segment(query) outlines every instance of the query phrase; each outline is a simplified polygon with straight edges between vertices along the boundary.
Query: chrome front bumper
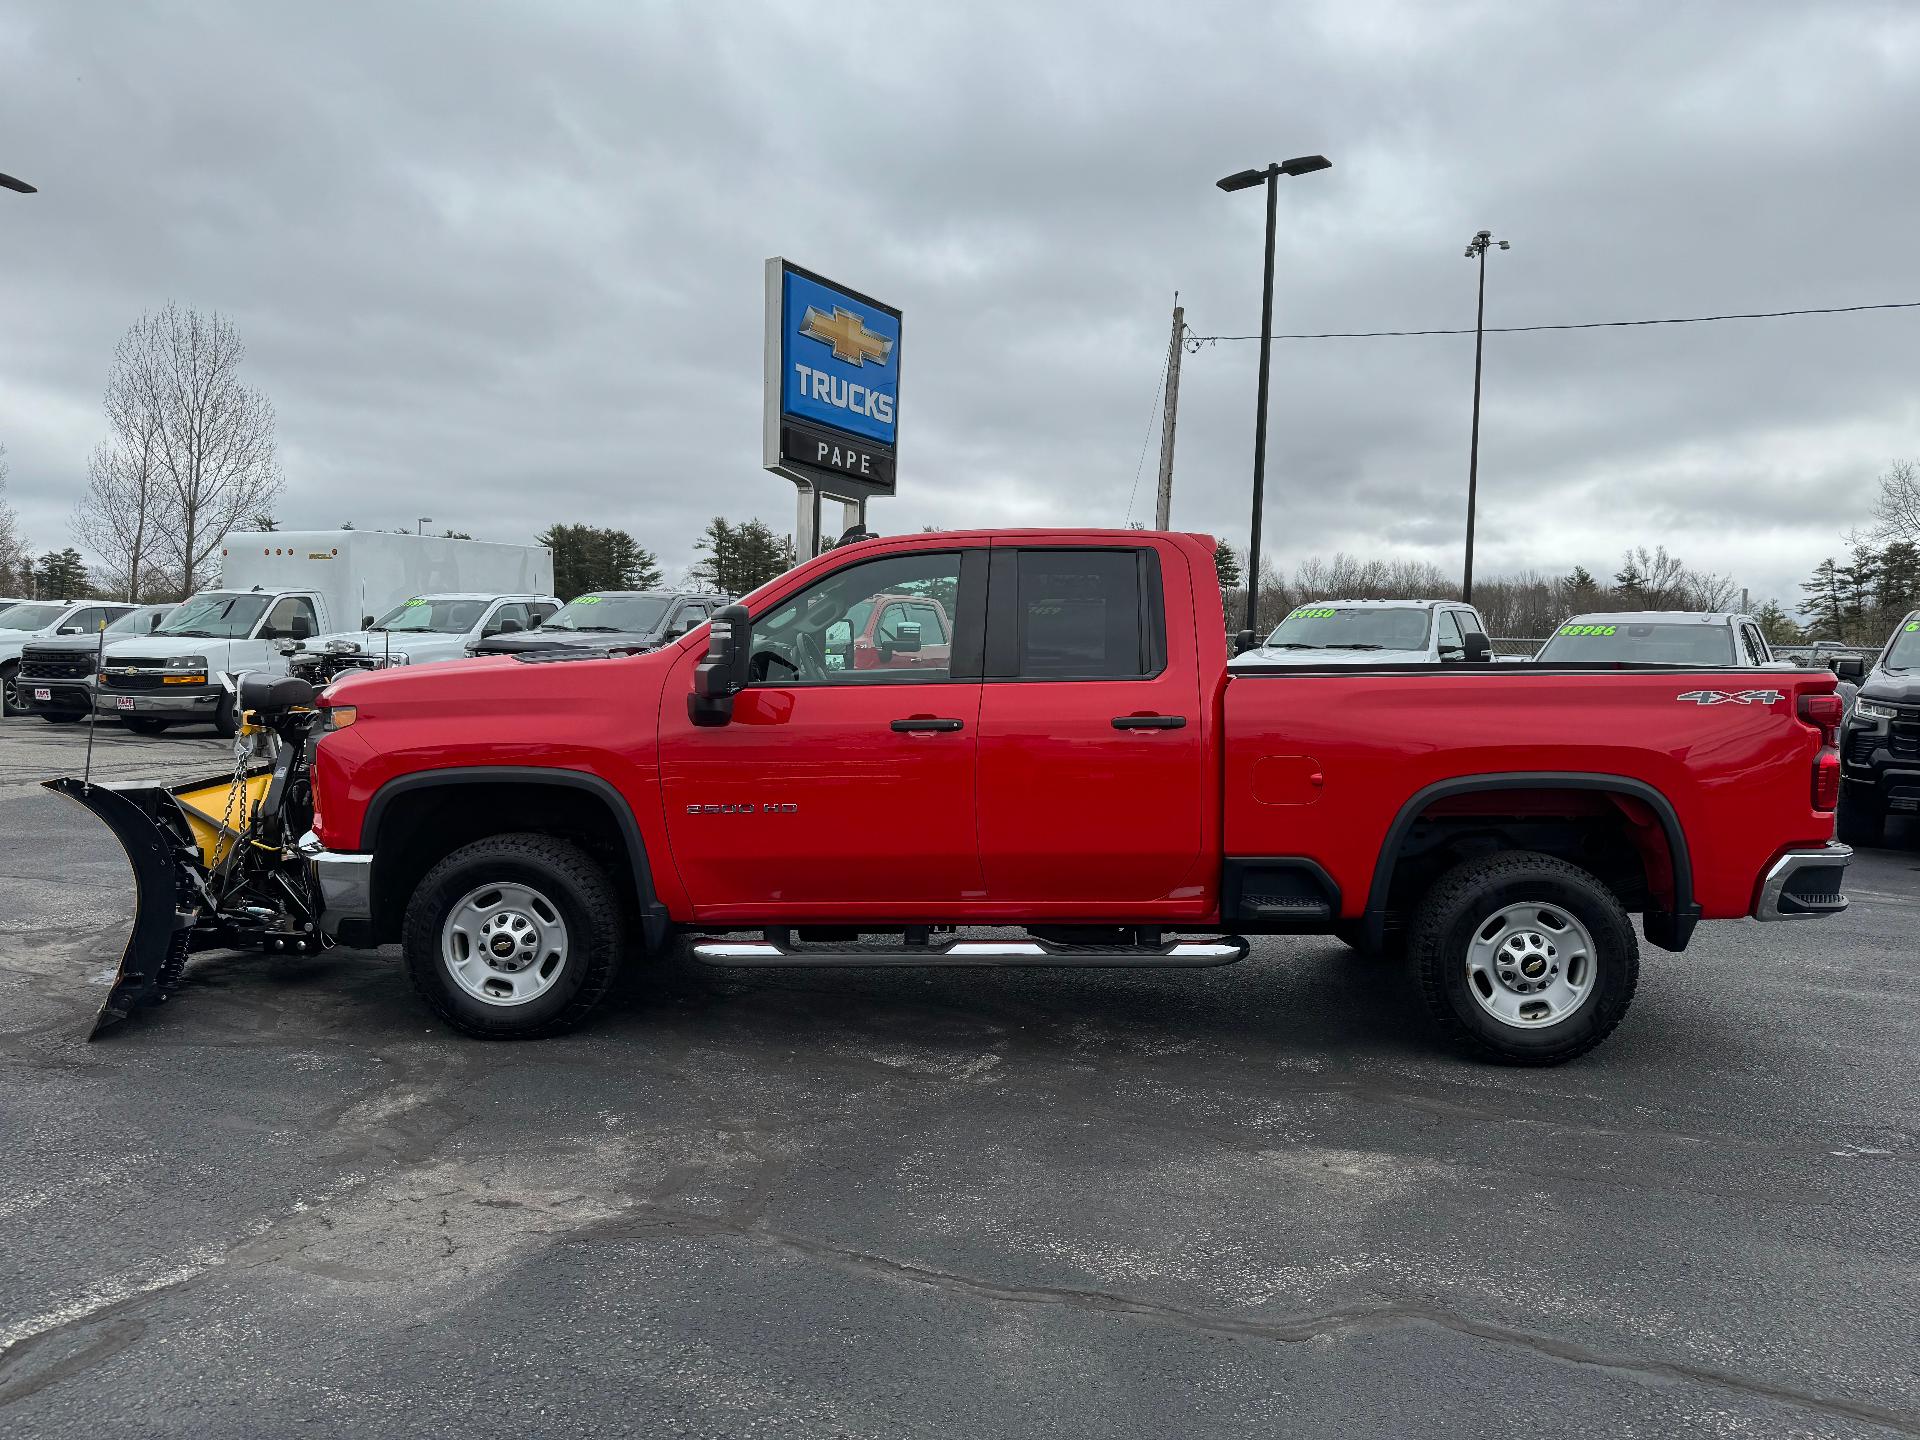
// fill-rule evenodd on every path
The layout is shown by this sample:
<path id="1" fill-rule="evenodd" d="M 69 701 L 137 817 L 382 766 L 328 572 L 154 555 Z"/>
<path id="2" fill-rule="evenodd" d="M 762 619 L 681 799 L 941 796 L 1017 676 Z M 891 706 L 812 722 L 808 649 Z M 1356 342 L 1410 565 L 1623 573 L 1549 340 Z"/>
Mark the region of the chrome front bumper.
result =
<path id="1" fill-rule="evenodd" d="M 221 686 L 203 688 L 148 691 L 118 691 L 97 688 L 94 699 L 95 709 L 104 716 L 127 714 L 174 717 L 209 716 L 215 713 L 227 692 Z M 122 698 L 133 700 L 132 706 L 123 708 L 119 703 Z"/>
<path id="2" fill-rule="evenodd" d="M 365 932 L 371 925 L 371 869 L 374 856 L 370 854 L 328 852 L 314 832 L 308 831 L 297 843 L 296 849 L 309 863 L 321 896 L 321 929 L 330 939 L 341 940 L 343 929 Z"/>
<path id="3" fill-rule="evenodd" d="M 1792 851 L 1780 857 L 1767 871 L 1753 915 L 1760 921 L 1778 921 L 1816 917 L 1845 911 L 1849 902 L 1841 888 L 1845 870 L 1854 853 L 1846 844 L 1830 843 L 1821 849 Z"/>

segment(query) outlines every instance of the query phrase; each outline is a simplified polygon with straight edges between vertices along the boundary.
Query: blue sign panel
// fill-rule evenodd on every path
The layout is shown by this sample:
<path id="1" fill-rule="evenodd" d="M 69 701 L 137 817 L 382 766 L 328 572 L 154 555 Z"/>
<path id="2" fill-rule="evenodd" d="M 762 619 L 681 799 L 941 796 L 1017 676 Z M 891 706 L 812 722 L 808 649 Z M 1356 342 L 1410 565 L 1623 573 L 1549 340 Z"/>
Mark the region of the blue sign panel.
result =
<path id="1" fill-rule="evenodd" d="M 898 311 L 789 267 L 783 271 L 780 309 L 781 415 L 890 448 L 896 441 L 901 322 Z"/>

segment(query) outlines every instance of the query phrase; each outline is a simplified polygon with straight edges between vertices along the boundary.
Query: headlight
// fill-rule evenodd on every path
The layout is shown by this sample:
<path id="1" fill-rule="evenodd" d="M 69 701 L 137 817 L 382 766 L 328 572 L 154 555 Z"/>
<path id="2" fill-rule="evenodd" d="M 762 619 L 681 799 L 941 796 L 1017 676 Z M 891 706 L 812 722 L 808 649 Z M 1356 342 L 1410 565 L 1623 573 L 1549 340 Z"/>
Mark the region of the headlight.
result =
<path id="1" fill-rule="evenodd" d="M 357 707 L 350 705 L 335 705 L 322 707 L 323 727 L 326 733 L 349 727 L 357 722 Z"/>
<path id="2" fill-rule="evenodd" d="M 1892 706 L 1861 698 L 1855 700 L 1854 713 L 1863 718 L 1877 720 L 1892 720 L 1900 713 Z"/>
<path id="3" fill-rule="evenodd" d="M 324 648 L 329 653 L 338 655 L 358 653 L 360 648 L 356 642 L 343 639 L 335 639 L 327 642 Z"/>
<path id="4" fill-rule="evenodd" d="M 207 657 L 200 655 L 188 655 L 173 658 L 166 662 L 168 667 L 176 669 L 186 669 L 204 671 L 208 665 Z"/>

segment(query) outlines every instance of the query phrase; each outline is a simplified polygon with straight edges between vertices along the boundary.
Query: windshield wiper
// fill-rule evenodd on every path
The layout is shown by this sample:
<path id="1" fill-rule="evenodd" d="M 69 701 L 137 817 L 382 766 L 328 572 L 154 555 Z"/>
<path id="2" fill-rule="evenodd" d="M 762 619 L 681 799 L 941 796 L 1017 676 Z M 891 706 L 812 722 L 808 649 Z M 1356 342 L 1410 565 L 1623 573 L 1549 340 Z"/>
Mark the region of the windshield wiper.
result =
<path id="1" fill-rule="evenodd" d="M 1324 647 L 1329 649 L 1348 650 L 1363 650 L 1378 651 L 1388 648 L 1380 644 L 1364 642 L 1331 644 Z"/>
<path id="2" fill-rule="evenodd" d="M 225 638 L 218 635 L 214 632 L 196 629 L 179 630 L 155 632 L 153 633 L 176 637 L 197 638 Z"/>
<path id="3" fill-rule="evenodd" d="M 607 625 L 574 625 L 567 628 L 582 632 L 609 633 L 621 633 L 622 627 Z"/>
<path id="4" fill-rule="evenodd" d="M 1301 649 L 1326 648 L 1318 644 L 1305 642 L 1282 641 L 1269 641 L 1263 648 Z"/>

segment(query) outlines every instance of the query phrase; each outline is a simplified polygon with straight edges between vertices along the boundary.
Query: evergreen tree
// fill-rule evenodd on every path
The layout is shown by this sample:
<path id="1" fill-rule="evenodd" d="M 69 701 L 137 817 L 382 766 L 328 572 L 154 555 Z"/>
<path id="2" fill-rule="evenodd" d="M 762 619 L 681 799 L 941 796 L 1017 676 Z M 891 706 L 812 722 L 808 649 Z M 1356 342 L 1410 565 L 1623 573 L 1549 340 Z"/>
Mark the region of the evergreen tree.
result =
<path id="1" fill-rule="evenodd" d="M 1763 635 L 1770 646 L 1792 645 L 1801 643 L 1807 638 L 1800 628 L 1778 603 L 1770 599 L 1754 614 L 1754 618 L 1760 627 Z"/>
<path id="2" fill-rule="evenodd" d="M 795 564 L 795 552 L 791 538 L 777 535 L 758 519 L 736 524 L 716 515 L 695 545 L 704 554 L 691 573 L 713 589 L 739 597 L 783 573 Z"/>
<path id="3" fill-rule="evenodd" d="M 1802 583 L 1799 587 L 1808 598 L 1799 606 L 1799 612 L 1821 639 L 1838 639 L 1844 627 L 1845 603 L 1845 588 L 1836 562 L 1830 557 L 1817 566 L 1810 581 Z"/>
<path id="4" fill-rule="evenodd" d="M 564 601 L 592 591 L 641 590 L 659 587 L 663 577 L 656 557 L 626 531 L 580 524 L 555 524 L 535 539 L 553 553 L 556 592 Z"/>
<path id="5" fill-rule="evenodd" d="M 35 567 L 34 580 L 38 594 L 45 599 L 71 599 L 85 597 L 88 593 L 87 571 L 80 553 L 70 546 L 60 552 L 48 551 L 41 556 Z"/>
<path id="6" fill-rule="evenodd" d="M 1848 635 L 1855 635 L 1869 627 L 1869 618 L 1873 609 L 1881 559 L 1870 540 L 1853 530 L 1846 537 L 1850 553 L 1849 563 L 1835 568 L 1842 597 L 1842 620 Z"/>
<path id="7" fill-rule="evenodd" d="M 1243 579 L 1242 567 L 1237 555 L 1226 541 L 1222 540 L 1217 543 L 1214 557 L 1219 586 L 1224 590 L 1231 590 L 1240 586 Z"/>
<path id="8" fill-rule="evenodd" d="M 1638 608 L 1642 605 L 1645 589 L 1645 577 L 1630 551 L 1626 556 L 1623 568 L 1613 576 L 1623 608 Z"/>
<path id="9" fill-rule="evenodd" d="M 1920 606 L 1920 545 L 1905 540 L 1889 543 L 1879 556 L 1879 566 L 1875 582 L 1875 602 L 1882 628 Z"/>

